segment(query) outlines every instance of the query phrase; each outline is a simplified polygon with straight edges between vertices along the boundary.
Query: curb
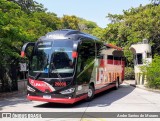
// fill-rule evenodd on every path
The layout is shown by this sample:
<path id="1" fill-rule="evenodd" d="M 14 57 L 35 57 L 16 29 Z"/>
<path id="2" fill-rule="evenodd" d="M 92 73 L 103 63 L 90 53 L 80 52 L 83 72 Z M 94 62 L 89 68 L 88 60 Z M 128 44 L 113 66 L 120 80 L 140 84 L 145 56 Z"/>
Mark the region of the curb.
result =
<path id="1" fill-rule="evenodd" d="M 160 90 L 149 88 L 143 87 L 145 86 L 142 87 L 138 85 L 132 84 L 125 82 L 124 83 L 128 84 L 133 87 L 139 88 L 145 90 L 157 93 L 160 93 Z"/>
<path id="2" fill-rule="evenodd" d="M 143 87 L 139 87 L 141 86 L 136 85 L 137 88 L 143 89 L 151 92 L 160 93 L 160 90 L 149 88 Z"/>

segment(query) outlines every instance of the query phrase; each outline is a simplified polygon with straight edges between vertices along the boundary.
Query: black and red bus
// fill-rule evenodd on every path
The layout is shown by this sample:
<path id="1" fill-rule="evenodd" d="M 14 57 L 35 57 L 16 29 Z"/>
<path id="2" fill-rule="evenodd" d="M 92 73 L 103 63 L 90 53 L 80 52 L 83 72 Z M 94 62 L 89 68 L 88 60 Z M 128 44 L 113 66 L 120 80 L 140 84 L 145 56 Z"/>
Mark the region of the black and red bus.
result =
<path id="1" fill-rule="evenodd" d="M 109 44 L 105 44 L 99 40 L 95 37 L 85 33 L 79 32 L 81 31 L 66 29 L 62 29 L 64 30 L 59 30 L 52 32 L 47 33 L 46 35 L 42 37 L 35 43 L 31 42 L 24 44 L 21 54 L 22 57 L 27 56 L 29 60 L 28 78 L 27 89 L 27 99 L 34 101 L 41 101 L 48 102 L 63 103 L 72 104 L 83 99 L 89 100 L 93 99 L 94 95 L 110 88 L 115 88 L 117 89 L 122 82 L 124 78 L 124 66 L 123 53 L 122 49 L 116 46 Z"/>

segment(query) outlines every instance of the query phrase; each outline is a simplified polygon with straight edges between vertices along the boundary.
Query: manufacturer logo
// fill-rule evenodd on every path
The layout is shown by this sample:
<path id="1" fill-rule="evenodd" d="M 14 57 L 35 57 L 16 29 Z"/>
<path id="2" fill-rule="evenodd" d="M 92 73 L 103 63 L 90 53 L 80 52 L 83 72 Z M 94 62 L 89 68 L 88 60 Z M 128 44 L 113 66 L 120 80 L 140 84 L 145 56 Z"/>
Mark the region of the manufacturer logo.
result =
<path id="1" fill-rule="evenodd" d="M 46 87 L 48 86 L 44 83 L 39 81 L 30 80 L 31 85 L 35 87 Z"/>
<path id="2" fill-rule="evenodd" d="M 49 90 L 46 92 L 54 92 L 52 91 L 56 91 L 55 90 L 49 83 L 42 81 L 29 79 L 30 84 L 34 87 L 43 92 L 45 92 L 47 91 L 45 90 Z"/>

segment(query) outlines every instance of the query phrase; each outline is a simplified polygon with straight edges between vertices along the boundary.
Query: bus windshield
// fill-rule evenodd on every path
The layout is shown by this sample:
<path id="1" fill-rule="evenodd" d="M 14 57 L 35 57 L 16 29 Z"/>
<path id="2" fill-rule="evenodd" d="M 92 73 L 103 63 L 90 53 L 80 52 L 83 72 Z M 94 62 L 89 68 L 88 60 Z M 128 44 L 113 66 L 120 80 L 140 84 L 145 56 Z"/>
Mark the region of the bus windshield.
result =
<path id="1" fill-rule="evenodd" d="M 74 59 L 72 58 L 73 42 L 74 41 L 68 40 L 55 40 L 53 41 L 42 41 L 37 43 L 36 48 L 31 60 L 30 64 L 30 68 L 29 75 L 34 77 L 38 74 L 40 78 L 56 78 L 65 77 L 69 77 L 73 76 L 74 70 L 74 65 L 73 63 Z"/>

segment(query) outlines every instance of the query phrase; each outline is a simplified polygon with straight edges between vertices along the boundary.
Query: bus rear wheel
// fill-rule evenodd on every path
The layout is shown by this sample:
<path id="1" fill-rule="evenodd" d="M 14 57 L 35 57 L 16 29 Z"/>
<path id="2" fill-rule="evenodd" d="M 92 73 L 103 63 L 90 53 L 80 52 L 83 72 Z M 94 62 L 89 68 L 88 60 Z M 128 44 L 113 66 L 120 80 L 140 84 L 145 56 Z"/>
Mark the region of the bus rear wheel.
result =
<path id="1" fill-rule="evenodd" d="M 119 80 L 117 79 L 115 83 L 115 89 L 116 91 L 119 87 Z"/>
<path id="2" fill-rule="evenodd" d="M 87 99 L 85 100 L 90 101 L 94 98 L 95 91 L 94 87 L 91 85 L 90 84 L 87 95 Z"/>

